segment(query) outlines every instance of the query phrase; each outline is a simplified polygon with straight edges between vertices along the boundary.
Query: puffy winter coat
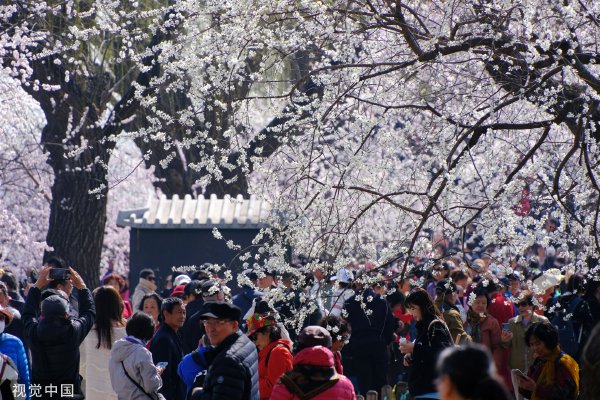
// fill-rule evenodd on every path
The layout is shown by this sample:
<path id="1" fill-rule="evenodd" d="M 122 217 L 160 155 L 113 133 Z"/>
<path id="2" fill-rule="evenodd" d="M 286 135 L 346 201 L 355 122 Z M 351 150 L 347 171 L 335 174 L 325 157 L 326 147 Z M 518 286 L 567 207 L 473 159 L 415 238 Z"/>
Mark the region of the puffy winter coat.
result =
<path id="1" fill-rule="evenodd" d="M 210 351 L 205 352 L 205 356 L 209 364 L 203 384 L 202 389 L 194 389 L 191 398 L 195 400 L 259 400 L 258 357 L 255 345 L 242 332 L 238 331 L 224 339 L 222 343 Z"/>
<path id="2" fill-rule="evenodd" d="M 11 358 L 17 367 L 19 376 L 18 382 L 26 385 L 26 393 L 29 394 L 29 385 L 30 381 L 28 361 L 22 341 L 18 338 L 8 333 L 2 333 L 0 336 L 0 353 L 5 355 Z"/>
<path id="3" fill-rule="evenodd" d="M 258 367 L 259 377 L 260 399 L 269 399 L 274 385 L 281 376 L 286 372 L 292 369 L 293 363 L 293 357 L 291 353 L 291 341 L 280 339 L 270 343 L 261 350 L 258 355 L 259 362 Z"/>
<path id="4" fill-rule="evenodd" d="M 136 340 L 129 337 L 116 341 L 113 345 L 109 362 L 110 375 L 112 388 L 117 394 L 119 400 L 149 400 L 148 394 L 152 394 L 152 397 L 156 399 L 158 390 L 162 387 L 162 380 L 152 360 L 152 355 L 141 342 L 136 342 Z M 144 393 L 127 377 L 123 369 L 124 365 L 128 374 L 134 380 L 144 389 Z"/>
<path id="5" fill-rule="evenodd" d="M 310 398 L 316 400 L 356 400 L 353 386 L 349 379 L 342 375 L 336 373 L 334 367 L 334 356 L 330 350 L 322 346 L 316 346 L 303 349 L 293 359 L 294 369 L 286 373 L 278 382 L 273 389 L 270 400 L 300 400 L 300 393 L 307 394 L 311 392 L 316 394 Z M 321 367 L 330 367 L 330 373 L 324 376 L 321 372 L 313 374 L 308 371 L 310 371 L 310 366 Z"/>
<path id="6" fill-rule="evenodd" d="M 32 371 L 31 382 L 43 386 L 53 385 L 59 387 L 63 384 L 73 384 L 74 394 L 81 394 L 81 384 L 79 374 L 79 368 L 80 358 L 79 347 L 94 324 L 95 316 L 95 309 L 92 299 L 92 295 L 89 289 L 76 289 L 79 301 L 79 318 L 46 317 L 39 320 L 35 317 L 39 314 L 41 294 L 39 288 L 33 287 L 29 291 L 23 316 L 25 334 L 30 347 L 32 363 Z M 48 395 L 48 398 L 57 397 Z"/>

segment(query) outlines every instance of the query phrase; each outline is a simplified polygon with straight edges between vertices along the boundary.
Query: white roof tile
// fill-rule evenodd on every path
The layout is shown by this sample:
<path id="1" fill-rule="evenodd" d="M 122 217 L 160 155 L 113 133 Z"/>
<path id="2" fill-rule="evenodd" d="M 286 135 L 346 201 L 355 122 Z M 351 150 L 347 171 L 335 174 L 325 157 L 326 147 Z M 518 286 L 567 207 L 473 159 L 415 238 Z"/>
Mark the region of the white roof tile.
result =
<path id="1" fill-rule="evenodd" d="M 268 202 L 256 199 L 252 195 L 248 200 L 239 195 L 233 198 L 227 194 L 222 200 L 213 194 L 207 199 L 202 196 L 196 199 L 187 194 L 182 200 L 175 194 L 171 200 L 163 196 L 159 198 L 151 197 L 146 207 L 139 209 L 120 211 L 117 220 L 117 225 L 122 227 L 127 226 L 136 228 L 153 229 L 169 228 L 196 229 L 226 228 L 245 229 L 258 229 L 266 226 L 265 221 L 270 211 L 270 206 Z"/>

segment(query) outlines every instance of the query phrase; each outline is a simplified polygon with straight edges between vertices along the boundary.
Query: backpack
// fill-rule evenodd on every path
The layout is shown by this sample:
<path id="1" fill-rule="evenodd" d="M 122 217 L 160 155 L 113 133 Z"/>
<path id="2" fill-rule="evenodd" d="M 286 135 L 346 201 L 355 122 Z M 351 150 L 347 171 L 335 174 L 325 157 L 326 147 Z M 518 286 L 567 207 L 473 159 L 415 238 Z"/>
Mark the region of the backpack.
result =
<path id="1" fill-rule="evenodd" d="M 583 329 L 582 323 L 576 333 L 573 318 L 573 314 L 576 309 L 582 300 L 579 296 L 575 296 L 569 303 L 567 308 L 562 308 L 555 312 L 550 322 L 558 329 L 559 337 L 559 343 L 563 351 L 575 359 L 581 344 Z"/>

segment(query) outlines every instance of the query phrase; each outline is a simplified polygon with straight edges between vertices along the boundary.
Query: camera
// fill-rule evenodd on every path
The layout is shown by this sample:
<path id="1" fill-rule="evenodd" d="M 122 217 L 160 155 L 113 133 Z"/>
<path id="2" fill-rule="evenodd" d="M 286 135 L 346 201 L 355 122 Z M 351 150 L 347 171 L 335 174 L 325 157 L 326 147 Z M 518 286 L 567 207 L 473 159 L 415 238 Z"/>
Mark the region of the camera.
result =
<path id="1" fill-rule="evenodd" d="M 51 268 L 49 272 L 49 279 L 54 280 L 66 280 L 69 278 L 69 274 L 70 274 L 69 270 L 65 268 Z"/>

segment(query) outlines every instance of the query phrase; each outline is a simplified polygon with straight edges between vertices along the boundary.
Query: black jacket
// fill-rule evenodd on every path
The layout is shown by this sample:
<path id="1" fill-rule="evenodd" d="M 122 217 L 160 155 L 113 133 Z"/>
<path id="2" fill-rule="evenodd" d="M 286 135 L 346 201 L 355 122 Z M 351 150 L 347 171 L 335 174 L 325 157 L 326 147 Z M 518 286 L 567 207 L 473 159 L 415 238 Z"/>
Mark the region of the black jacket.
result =
<path id="1" fill-rule="evenodd" d="M 442 350 L 453 345 L 453 341 L 446 326 L 441 320 L 436 319 L 417 322 L 417 336 L 414 342 L 414 348 L 412 354 L 412 359 L 409 366 L 408 383 L 409 391 L 413 396 L 436 392 L 434 381 L 436 377 L 436 365 L 437 359 Z"/>
<path id="2" fill-rule="evenodd" d="M 162 381 L 162 388 L 158 391 L 168 400 L 179 400 L 185 398 L 186 389 L 177 372 L 177 368 L 183 357 L 181 340 L 175 331 L 165 323 L 162 323 L 160 327 L 152 339 L 149 350 L 152 354 L 154 364 L 165 361 L 169 363 L 161 375 Z"/>
<path id="3" fill-rule="evenodd" d="M 209 366 L 206 372 L 202 389 L 193 389 L 191 399 L 196 400 L 259 400 L 258 357 L 256 346 L 240 330 L 228 337 L 218 346 L 205 354 Z"/>
<path id="4" fill-rule="evenodd" d="M 204 328 L 201 322 L 200 316 L 204 313 L 204 302 L 196 302 L 199 300 L 195 300 L 187 305 L 186 308 L 187 318 L 181 330 L 182 345 L 184 354 L 188 354 L 197 349 L 200 340 L 204 334 Z M 193 307 L 189 306 L 193 305 Z"/>
<path id="5" fill-rule="evenodd" d="M 393 316 L 386 301 L 373 291 L 368 289 L 363 292 L 363 300 L 366 304 L 367 309 L 371 310 L 371 314 L 367 315 L 361 306 L 360 302 L 356 300 L 354 296 L 345 302 L 344 308 L 348 314 L 347 320 L 352 328 L 352 334 L 350 339 L 349 348 L 353 354 L 368 353 L 372 351 L 372 345 L 379 348 L 389 345 L 393 340 L 393 336 L 398 326 L 397 320 Z"/>
<path id="6" fill-rule="evenodd" d="M 38 288 L 32 287 L 28 294 L 23 315 L 24 331 L 31 352 L 32 364 L 31 383 L 42 385 L 42 396 L 45 395 L 43 388 L 51 384 L 57 386 L 60 394 L 61 384 L 74 384 L 74 393 L 81 393 L 79 373 L 80 352 L 79 347 L 91 329 L 95 321 L 95 308 L 92 298 L 92 293 L 87 289 L 73 289 L 78 291 L 80 314 L 80 318 L 72 318 L 50 317 L 38 319 L 35 315 L 39 315 L 41 293 Z M 54 394 L 53 399 L 61 398 Z"/>

